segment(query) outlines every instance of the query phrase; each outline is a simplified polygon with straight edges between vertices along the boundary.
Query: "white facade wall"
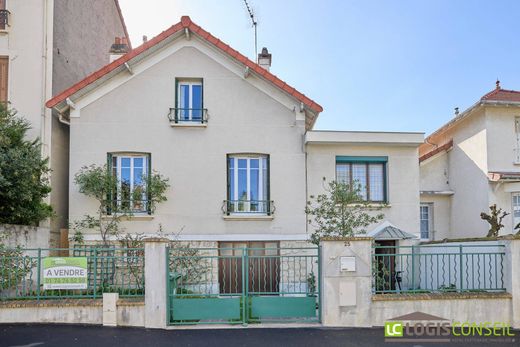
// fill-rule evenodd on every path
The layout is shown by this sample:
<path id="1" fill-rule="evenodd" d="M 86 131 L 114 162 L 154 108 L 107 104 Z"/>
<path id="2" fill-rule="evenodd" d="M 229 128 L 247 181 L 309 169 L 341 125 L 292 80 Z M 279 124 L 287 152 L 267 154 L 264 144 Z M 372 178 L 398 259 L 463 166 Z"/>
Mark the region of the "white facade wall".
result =
<path id="1" fill-rule="evenodd" d="M 384 218 L 399 228 L 410 233 L 419 234 L 419 174 L 417 145 L 403 145 L 399 146 L 360 144 L 307 144 L 308 157 L 307 164 L 308 196 L 321 194 L 325 192 L 324 188 L 331 181 L 336 179 L 336 156 L 387 156 L 387 186 L 388 206 L 374 213 L 384 213 Z M 369 227 L 368 231 L 372 230 L 375 225 Z"/>
<path id="2" fill-rule="evenodd" d="M 96 206 L 93 200 L 79 193 L 74 183 L 74 176 L 83 165 L 107 163 L 107 152 L 151 152 L 152 168 L 169 178 L 171 186 L 167 193 L 168 201 L 159 205 L 152 218 L 137 218 L 123 224 L 127 232 L 154 233 L 161 226 L 166 233 L 182 233 L 182 237 L 196 239 L 255 239 L 276 240 L 292 234 L 294 239 L 305 239 L 305 156 L 303 148 L 304 118 L 292 109 L 297 103 L 253 75 L 244 80 L 242 68 L 193 37 L 189 41 L 182 39 L 158 53 L 162 60 L 144 67 L 152 58 L 145 60 L 142 67 L 133 67 L 136 74 L 110 92 L 78 110 L 79 118 L 71 114 L 70 171 L 70 221 L 77 220 L 87 213 L 95 213 Z M 227 197 L 226 155 L 232 153 L 260 153 L 270 155 L 270 196 L 276 207 L 275 217 L 261 220 L 235 221 L 223 219 L 222 204 Z M 167 116 L 170 107 L 175 107 L 175 77 L 203 78 L 204 88 L 204 107 L 208 109 L 209 121 L 207 127 L 190 128 L 170 126 Z"/>

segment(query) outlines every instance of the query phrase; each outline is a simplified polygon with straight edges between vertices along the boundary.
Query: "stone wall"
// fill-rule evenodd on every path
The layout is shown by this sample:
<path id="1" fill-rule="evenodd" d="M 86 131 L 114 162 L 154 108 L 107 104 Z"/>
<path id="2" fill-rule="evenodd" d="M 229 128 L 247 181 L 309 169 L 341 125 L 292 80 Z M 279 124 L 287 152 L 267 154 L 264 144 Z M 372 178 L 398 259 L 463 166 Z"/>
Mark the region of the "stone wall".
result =
<path id="1" fill-rule="evenodd" d="M 4 224 L 0 224 L 0 241 L 4 243 L 9 247 L 20 246 L 24 248 L 50 248 L 51 241 L 49 228 L 30 226 Z"/>
<path id="2" fill-rule="evenodd" d="M 61 299 L 57 300 L 45 300 L 37 301 L 33 300 L 11 301 L 0 302 L 0 323 L 50 323 L 73 324 L 92 324 L 99 325 L 103 324 L 103 303 L 101 299 Z M 117 326 L 144 326 L 144 300 L 139 301 L 124 299 L 117 300 Z"/>

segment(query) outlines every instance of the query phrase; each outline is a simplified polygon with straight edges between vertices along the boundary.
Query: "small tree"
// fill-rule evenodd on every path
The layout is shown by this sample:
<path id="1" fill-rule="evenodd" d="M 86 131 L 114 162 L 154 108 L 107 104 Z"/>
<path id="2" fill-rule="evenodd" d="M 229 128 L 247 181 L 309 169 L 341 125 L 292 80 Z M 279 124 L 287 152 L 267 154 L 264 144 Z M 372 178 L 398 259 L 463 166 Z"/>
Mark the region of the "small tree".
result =
<path id="1" fill-rule="evenodd" d="M 487 237 L 496 237 L 499 235 L 499 231 L 505 226 L 502 223 L 503 219 L 510 214 L 502 210 L 502 208 L 497 209 L 496 203 L 489 207 L 490 210 L 490 214 L 483 212 L 480 215 L 481 219 L 485 220 L 490 224 L 490 228 L 488 232 Z"/>
<path id="2" fill-rule="evenodd" d="M 119 185 L 119 180 L 108 170 L 106 165 L 103 166 L 91 165 L 82 167 L 79 172 L 75 175 L 75 182 L 79 187 L 79 191 L 84 194 L 97 200 L 97 211 L 96 215 L 85 215 L 83 219 L 72 223 L 72 229 L 76 231 L 76 235 L 85 229 L 97 229 L 100 233 L 104 246 L 108 245 L 108 240 L 109 236 L 119 236 L 120 232 L 119 224 L 123 218 L 130 216 L 134 214 L 134 210 L 129 202 L 134 201 L 142 202 L 143 194 L 147 196 L 146 203 L 148 212 L 153 213 L 158 203 L 166 201 L 165 192 L 169 186 L 168 178 L 163 177 L 160 173 L 152 172 L 149 176 L 143 175 L 140 182 L 147 182 L 146 186 L 135 189 L 126 197 L 128 201 L 122 202 L 115 198 L 118 194 L 117 188 Z"/>
<path id="3" fill-rule="evenodd" d="M 28 121 L 18 116 L 14 110 L 8 108 L 0 102 L 0 223 L 31 225 L 36 225 L 42 220 L 52 216 L 52 207 L 42 200 L 51 192 L 47 174 L 51 171 L 48 166 L 48 158 L 41 158 L 41 145 L 38 139 L 34 140 L 27 140 L 26 136 L 30 126 Z"/>
<path id="4" fill-rule="evenodd" d="M 366 227 L 383 219 L 384 215 L 381 213 L 374 215 L 369 213 L 369 211 L 379 210 L 382 208 L 371 206 L 369 201 L 364 200 L 361 194 L 361 189 L 360 185 L 351 185 L 334 181 L 331 181 L 326 189 L 326 193 L 318 195 L 317 197 L 311 196 L 311 201 L 308 201 L 305 212 L 310 216 L 309 223 L 315 225 L 315 229 L 309 241 L 317 245 L 322 237 L 331 236 L 351 237 L 358 233 L 362 234 L 366 232 Z"/>

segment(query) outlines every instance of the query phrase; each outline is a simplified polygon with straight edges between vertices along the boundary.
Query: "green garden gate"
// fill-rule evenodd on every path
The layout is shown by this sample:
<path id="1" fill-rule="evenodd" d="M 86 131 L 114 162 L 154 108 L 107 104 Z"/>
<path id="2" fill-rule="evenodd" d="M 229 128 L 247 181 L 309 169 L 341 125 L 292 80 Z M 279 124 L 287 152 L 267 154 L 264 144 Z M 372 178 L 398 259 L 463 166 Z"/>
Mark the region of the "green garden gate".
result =
<path id="1" fill-rule="evenodd" d="M 321 309 L 320 296 L 320 249 L 316 247 L 290 248 L 256 248 L 252 247 L 234 248 L 205 248 L 177 247 L 167 249 L 168 303 L 168 322 L 172 325 L 207 324 L 240 324 L 270 322 L 319 322 Z"/>

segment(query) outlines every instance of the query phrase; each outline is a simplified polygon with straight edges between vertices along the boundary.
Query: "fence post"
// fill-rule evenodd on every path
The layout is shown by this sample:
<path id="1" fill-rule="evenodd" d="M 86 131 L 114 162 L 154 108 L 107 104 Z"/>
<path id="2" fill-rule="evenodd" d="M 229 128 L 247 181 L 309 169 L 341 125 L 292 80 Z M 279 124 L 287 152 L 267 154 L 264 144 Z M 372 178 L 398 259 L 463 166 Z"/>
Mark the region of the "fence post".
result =
<path id="1" fill-rule="evenodd" d="M 460 283 L 460 287 L 459 291 L 460 293 L 463 289 L 463 267 L 462 263 L 463 255 L 463 246 L 461 245 L 459 245 L 459 263 Z"/>
<path id="2" fill-rule="evenodd" d="M 144 269 L 145 273 L 145 328 L 166 328 L 168 307 L 167 284 L 168 269 L 166 259 L 167 245 L 169 240 L 165 238 L 152 237 L 144 239 L 145 257 L 145 265 Z"/>
<path id="3" fill-rule="evenodd" d="M 371 320 L 372 278 L 372 247 L 373 239 L 368 237 L 356 237 L 352 238 L 324 238 L 319 242 L 322 248 L 321 259 L 321 280 L 323 289 L 320 293 L 322 306 L 322 324 L 329 327 L 338 326 L 361 327 L 369 327 L 373 325 Z"/>

